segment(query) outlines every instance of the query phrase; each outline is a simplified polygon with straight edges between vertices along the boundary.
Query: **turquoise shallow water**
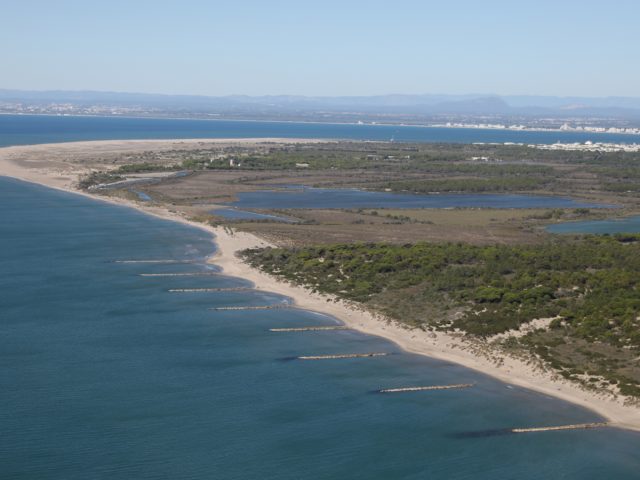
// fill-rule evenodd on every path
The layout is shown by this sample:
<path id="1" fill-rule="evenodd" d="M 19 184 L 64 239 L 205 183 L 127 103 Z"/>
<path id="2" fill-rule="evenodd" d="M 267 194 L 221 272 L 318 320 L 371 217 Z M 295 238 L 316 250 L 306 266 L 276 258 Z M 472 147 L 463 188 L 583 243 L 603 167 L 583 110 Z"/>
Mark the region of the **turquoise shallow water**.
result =
<path id="1" fill-rule="evenodd" d="M 200 479 L 636 479 L 640 470 L 640 434 L 613 429 L 513 435 L 490 434 L 508 427 L 551 425 L 599 420 L 594 414 L 556 399 L 510 386 L 458 366 L 401 352 L 386 340 L 345 331 L 286 334 L 268 332 L 273 327 L 336 324 L 333 318 L 302 310 L 212 311 L 207 308 L 237 305 L 269 305 L 288 300 L 276 295 L 254 292 L 168 293 L 168 289 L 248 287 L 247 281 L 218 275 L 142 277 L 140 273 L 217 273 L 203 262 L 214 251 L 210 237 L 202 231 L 149 217 L 134 211 L 0 177 L 0 429 L 0 477 L 10 479 L 164 478 Z M 381 387 L 475 382 L 473 389 L 393 395 L 371 393 Z M 287 359 L 295 356 L 370 351 L 394 353 L 388 357 L 308 362 Z M 193 264 L 113 263 L 133 259 L 179 259 Z"/>

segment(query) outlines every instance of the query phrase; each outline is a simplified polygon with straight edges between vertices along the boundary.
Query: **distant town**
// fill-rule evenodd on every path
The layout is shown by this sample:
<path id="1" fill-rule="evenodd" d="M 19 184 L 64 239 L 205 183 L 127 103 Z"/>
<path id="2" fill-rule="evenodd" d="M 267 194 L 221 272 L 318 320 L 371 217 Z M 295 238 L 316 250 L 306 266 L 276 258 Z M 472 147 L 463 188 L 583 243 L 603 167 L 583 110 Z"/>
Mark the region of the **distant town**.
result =
<path id="1" fill-rule="evenodd" d="M 624 122 L 606 118 L 607 125 L 587 125 L 575 123 L 571 124 L 566 122 L 558 125 L 558 119 L 531 119 L 527 123 L 511 124 L 475 122 L 455 122 L 437 123 L 427 118 L 409 123 L 389 117 L 379 121 L 372 120 L 371 114 L 361 115 L 365 120 L 342 119 L 326 115 L 322 117 L 312 116 L 267 116 L 225 111 L 219 113 L 182 110 L 178 111 L 164 109 L 134 106 L 89 105 L 85 106 L 68 103 L 40 105 L 0 102 L 0 114 L 86 116 L 150 117 L 163 118 L 224 119 L 330 122 L 351 123 L 366 125 L 390 125 L 447 128 L 484 129 L 522 131 L 553 131 L 621 134 L 640 135 L 640 127 L 619 125 Z M 638 151 L 627 145 L 592 143 L 594 144 L 544 145 L 536 148 L 574 150 L 597 150 L 605 148 L 609 151 Z"/>
<path id="2" fill-rule="evenodd" d="M 637 135 L 640 134 L 640 128 L 630 127 L 615 127 L 572 125 L 565 123 L 558 128 L 533 127 L 521 124 L 511 125 L 498 124 L 476 123 L 456 123 L 446 122 L 448 123 L 431 125 L 435 127 L 452 128 L 466 128 L 489 129 L 506 130 L 527 131 L 560 131 L 577 132 L 600 133 L 631 134 Z"/>
<path id="3" fill-rule="evenodd" d="M 529 144 L 513 142 L 495 143 L 487 143 L 477 142 L 473 145 L 510 146 L 519 146 L 533 148 L 541 150 L 564 151 L 607 152 L 605 153 L 622 152 L 640 152 L 640 144 L 631 144 L 621 143 L 623 144 L 586 141 L 583 143 L 568 143 L 542 144 Z M 472 161 L 489 161 L 489 157 L 473 157 Z"/>
<path id="4" fill-rule="evenodd" d="M 67 103 L 33 104 L 18 103 L 0 102 L 0 114 L 48 115 L 61 115 L 78 116 L 82 115 L 97 116 L 143 116 L 147 117 L 158 116 L 166 116 L 166 112 L 161 109 L 147 108 L 142 108 L 138 106 L 125 107 L 123 106 L 98 105 L 78 105 Z"/>
<path id="5" fill-rule="evenodd" d="M 141 117 L 281 121 L 458 128 L 466 128 L 529 131 L 559 131 L 640 135 L 640 98 L 602 98 L 523 97 L 420 95 L 385 95 L 369 97 L 311 97 L 282 95 L 276 96 L 228 96 L 222 97 L 100 92 L 0 90 L 0 114 L 122 116 Z"/>

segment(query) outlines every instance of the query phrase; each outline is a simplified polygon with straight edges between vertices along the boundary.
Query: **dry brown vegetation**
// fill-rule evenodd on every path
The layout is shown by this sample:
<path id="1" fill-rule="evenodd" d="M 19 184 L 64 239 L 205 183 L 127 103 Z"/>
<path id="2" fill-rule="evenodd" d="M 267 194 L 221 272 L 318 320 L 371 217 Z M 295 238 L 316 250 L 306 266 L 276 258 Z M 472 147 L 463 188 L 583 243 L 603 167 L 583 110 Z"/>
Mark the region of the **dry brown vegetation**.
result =
<path id="1" fill-rule="evenodd" d="M 615 213 L 622 216 L 638 210 L 638 195 L 625 192 L 613 192 L 606 186 L 616 182 L 625 182 L 635 174 L 635 170 L 624 167 L 635 160 L 627 155 L 608 154 L 599 159 L 597 153 L 547 152 L 528 148 L 478 145 L 426 145 L 361 142 L 217 142 L 194 142 L 187 144 L 175 142 L 160 149 L 142 148 L 133 151 L 116 153 L 102 152 L 92 165 L 107 162 L 115 168 L 148 169 L 170 167 L 191 169 L 191 175 L 136 188 L 148 194 L 157 202 L 171 204 L 173 209 L 204 221 L 233 224 L 237 228 L 259 234 L 284 245 L 343 242 L 382 241 L 395 243 L 455 240 L 477 244 L 538 242 L 545 235 L 542 226 L 552 222 L 609 216 L 613 212 L 592 210 L 587 212 L 538 210 L 442 209 L 403 210 L 399 209 L 329 210 L 255 211 L 272 214 L 282 214 L 300 219 L 300 224 L 288 224 L 266 221 L 230 221 L 211 213 L 220 204 L 233 201 L 238 193 L 271 188 L 279 184 L 299 184 L 324 187 L 354 187 L 381 190 L 446 188 L 483 188 L 495 180 L 512 193 L 532 193 L 570 195 L 592 201 L 622 205 Z M 124 190 L 106 192 L 111 195 L 132 196 Z M 473 156 L 488 157 L 488 162 L 472 161 Z M 509 183 L 513 177 L 520 180 Z"/>

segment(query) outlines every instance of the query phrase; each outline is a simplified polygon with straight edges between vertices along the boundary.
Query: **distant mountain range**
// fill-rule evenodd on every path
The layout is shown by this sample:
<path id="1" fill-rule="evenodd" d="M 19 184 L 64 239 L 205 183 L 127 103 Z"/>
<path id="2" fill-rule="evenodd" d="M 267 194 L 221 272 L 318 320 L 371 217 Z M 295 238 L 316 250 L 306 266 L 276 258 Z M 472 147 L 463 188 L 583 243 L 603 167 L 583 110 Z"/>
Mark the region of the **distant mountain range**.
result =
<path id="1" fill-rule="evenodd" d="M 422 117 L 443 116 L 470 116 L 584 118 L 640 119 L 640 97 L 605 97 L 601 98 L 537 96 L 509 96 L 470 94 L 466 95 L 412 95 L 344 96 L 330 97 L 285 95 L 251 96 L 238 95 L 214 97 L 210 96 L 173 95 L 85 91 L 28 91 L 0 89 L 0 104 L 17 105 L 42 108 L 55 104 L 65 104 L 84 109 L 92 107 L 124 109 L 140 111 L 202 115 L 289 116 L 320 117 L 369 115 L 378 116 Z"/>

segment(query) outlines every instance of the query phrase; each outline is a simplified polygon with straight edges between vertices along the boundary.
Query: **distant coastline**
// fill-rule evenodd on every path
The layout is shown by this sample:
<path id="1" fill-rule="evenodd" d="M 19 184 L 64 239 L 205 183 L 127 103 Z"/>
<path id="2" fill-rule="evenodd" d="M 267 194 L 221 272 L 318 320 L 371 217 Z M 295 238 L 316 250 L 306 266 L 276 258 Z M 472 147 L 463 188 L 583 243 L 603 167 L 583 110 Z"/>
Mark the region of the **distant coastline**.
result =
<path id="1" fill-rule="evenodd" d="M 226 117 L 221 114 L 208 114 L 204 116 L 144 115 L 111 114 L 71 113 L 20 112 L 0 111 L 0 116 L 19 116 L 23 117 L 32 116 L 48 117 L 97 118 L 116 118 L 131 119 L 203 121 L 292 124 L 331 125 L 396 127 L 462 129 L 494 131 L 499 130 L 519 132 L 580 133 L 590 134 L 640 135 L 640 128 L 628 127 L 580 126 L 571 126 L 567 124 L 557 128 L 545 127 L 537 127 L 517 124 L 513 125 L 485 123 L 460 123 L 456 122 L 438 123 L 429 122 L 421 123 L 365 121 L 347 121 L 291 120 L 241 118 L 230 116 Z"/>
<path id="2" fill-rule="evenodd" d="M 537 129 L 516 130 L 492 128 L 474 128 L 382 123 L 348 123 L 276 120 L 263 121 L 259 120 L 212 118 L 205 119 L 128 116 L 116 115 L 109 116 L 34 114 L 5 114 L 0 115 L 0 146 L 103 140 L 149 140 L 229 138 L 292 138 L 302 139 L 413 143 L 466 144 L 542 145 L 567 144 L 608 144 L 615 145 L 640 144 L 640 134 L 549 130 Z"/>

